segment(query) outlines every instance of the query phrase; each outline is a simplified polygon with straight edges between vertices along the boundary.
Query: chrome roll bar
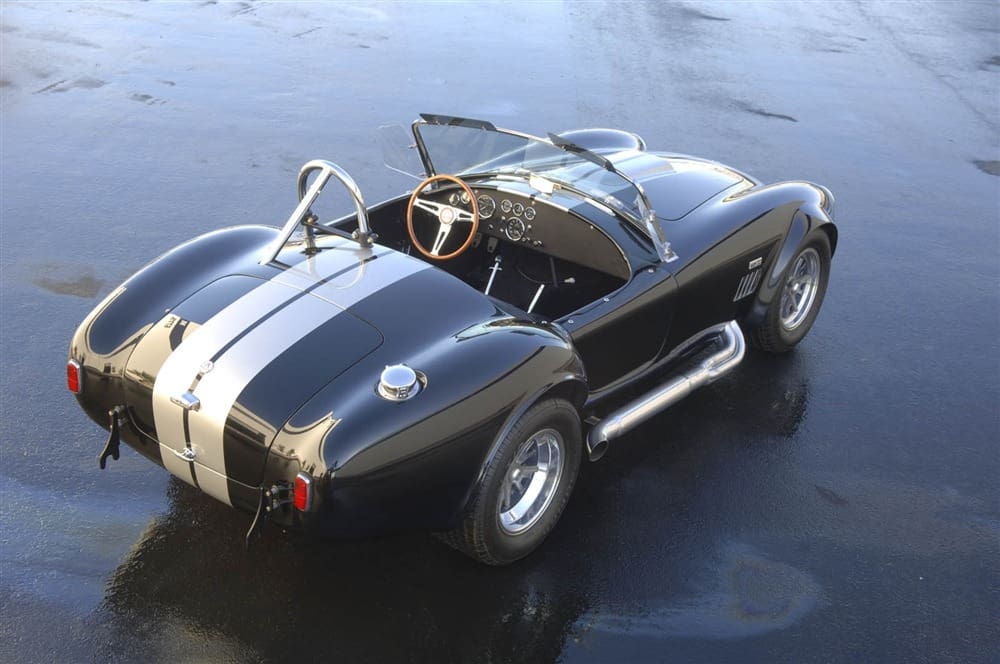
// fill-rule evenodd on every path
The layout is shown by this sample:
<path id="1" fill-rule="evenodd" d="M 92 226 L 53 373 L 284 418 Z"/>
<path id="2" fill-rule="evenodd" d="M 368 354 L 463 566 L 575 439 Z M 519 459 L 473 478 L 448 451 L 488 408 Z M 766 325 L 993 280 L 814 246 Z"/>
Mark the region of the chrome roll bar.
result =
<path id="1" fill-rule="evenodd" d="M 362 246 L 371 246 L 375 238 L 370 229 L 367 212 L 360 190 L 351 176 L 341 167 L 329 161 L 323 160 L 313 160 L 306 163 L 300 170 L 297 181 L 299 202 L 277 237 L 267 247 L 260 261 L 262 265 L 274 260 L 300 224 L 311 214 L 311 207 L 316 200 L 331 177 L 340 181 L 348 191 L 355 205 L 359 227 L 352 236 Z M 309 176 L 315 171 L 320 171 L 313 184 L 307 188 Z"/>

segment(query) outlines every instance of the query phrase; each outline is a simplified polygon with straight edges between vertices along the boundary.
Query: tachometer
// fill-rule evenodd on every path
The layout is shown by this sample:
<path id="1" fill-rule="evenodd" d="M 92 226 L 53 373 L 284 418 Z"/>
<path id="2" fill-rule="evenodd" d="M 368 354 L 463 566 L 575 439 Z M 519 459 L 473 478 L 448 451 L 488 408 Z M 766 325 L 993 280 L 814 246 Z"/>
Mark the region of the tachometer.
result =
<path id="1" fill-rule="evenodd" d="M 477 199 L 480 217 L 483 219 L 487 219 L 491 217 L 495 211 L 496 207 L 496 204 L 493 198 L 485 194 L 480 194 Z"/>

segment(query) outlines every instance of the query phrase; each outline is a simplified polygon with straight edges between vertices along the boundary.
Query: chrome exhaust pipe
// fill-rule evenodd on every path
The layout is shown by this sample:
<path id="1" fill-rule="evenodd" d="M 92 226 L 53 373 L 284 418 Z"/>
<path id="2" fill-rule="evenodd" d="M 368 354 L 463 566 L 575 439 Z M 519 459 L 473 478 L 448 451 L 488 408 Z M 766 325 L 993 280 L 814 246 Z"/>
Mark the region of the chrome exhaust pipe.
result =
<path id="1" fill-rule="evenodd" d="M 673 378 L 668 382 L 648 392 L 636 400 L 614 411 L 594 426 L 587 438 L 588 457 L 592 461 L 596 461 L 604 455 L 611 439 L 619 437 L 661 411 L 673 405 L 697 389 L 713 382 L 736 367 L 744 357 L 746 345 L 741 329 L 736 321 L 730 321 L 721 328 L 721 337 L 724 347 L 707 358 L 696 367 Z M 716 333 L 717 327 L 708 333 Z"/>

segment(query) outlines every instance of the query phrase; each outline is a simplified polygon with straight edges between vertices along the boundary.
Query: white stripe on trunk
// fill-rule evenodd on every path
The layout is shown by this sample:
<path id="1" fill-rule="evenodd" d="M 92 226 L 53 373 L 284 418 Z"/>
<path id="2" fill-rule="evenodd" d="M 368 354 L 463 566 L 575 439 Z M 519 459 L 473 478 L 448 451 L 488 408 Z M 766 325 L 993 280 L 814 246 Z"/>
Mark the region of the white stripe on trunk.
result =
<path id="1" fill-rule="evenodd" d="M 197 474 L 201 489 L 223 502 L 231 505 L 225 475 L 224 439 L 226 420 L 238 397 L 260 371 L 277 357 L 325 322 L 385 287 L 431 266 L 400 253 L 389 251 L 370 261 L 372 250 L 354 246 L 328 249 L 277 275 L 270 281 L 248 293 L 212 318 L 186 339 L 164 363 L 154 385 L 154 417 L 160 444 L 178 451 L 184 450 L 183 409 L 169 400 L 188 391 L 202 364 L 275 307 L 297 295 L 301 296 L 248 333 L 216 360 L 213 369 L 202 377 L 194 391 L 200 402 L 199 410 L 189 412 L 189 432 L 198 465 L 204 465 L 215 472 Z M 173 454 L 163 453 L 163 459 L 168 471 L 191 483 L 190 463 Z M 308 295 L 300 295 L 302 291 L 350 266 L 355 267 L 317 287 Z M 331 340 L 330 352 L 337 352 L 336 340 Z"/>

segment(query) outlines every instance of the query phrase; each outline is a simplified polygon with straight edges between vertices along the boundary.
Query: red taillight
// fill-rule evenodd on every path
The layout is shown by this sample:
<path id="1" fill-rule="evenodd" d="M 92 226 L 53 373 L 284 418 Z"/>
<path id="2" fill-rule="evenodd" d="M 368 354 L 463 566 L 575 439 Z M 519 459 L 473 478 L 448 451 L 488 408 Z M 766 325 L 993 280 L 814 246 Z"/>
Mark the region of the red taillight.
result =
<path id="1" fill-rule="evenodd" d="M 310 509 L 312 501 L 312 478 L 304 472 L 299 472 L 295 478 L 293 495 L 294 503 L 294 507 L 298 510 L 304 512 Z"/>
<path id="2" fill-rule="evenodd" d="M 67 365 L 67 386 L 70 391 L 75 394 L 80 394 L 82 387 L 82 372 L 81 365 L 74 360 L 70 360 Z"/>

